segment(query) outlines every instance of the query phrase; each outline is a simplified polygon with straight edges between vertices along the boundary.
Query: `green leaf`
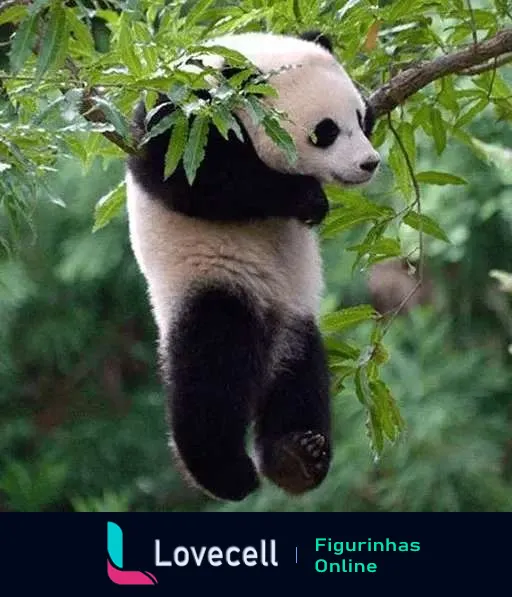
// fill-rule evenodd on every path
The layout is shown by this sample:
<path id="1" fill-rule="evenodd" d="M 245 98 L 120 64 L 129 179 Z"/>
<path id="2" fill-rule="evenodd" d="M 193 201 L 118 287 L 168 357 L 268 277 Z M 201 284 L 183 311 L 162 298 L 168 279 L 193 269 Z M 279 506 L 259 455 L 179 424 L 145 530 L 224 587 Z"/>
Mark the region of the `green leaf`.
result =
<path id="1" fill-rule="evenodd" d="M 388 128 L 388 125 L 386 119 L 381 119 L 377 124 L 371 138 L 372 142 L 372 145 L 376 148 L 380 147 L 385 141 Z"/>
<path id="2" fill-rule="evenodd" d="M 117 133 L 127 140 L 131 139 L 129 124 L 127 120 L 117 107 L 108 100 L 101 97 L 94 97 L 93 100 L 96 105 L 100 107 L 105 117 L 114 127 Z"/>
<path id="3" fill-rule="evenodd" d="M 354 227 L 362 223 L 375 220 L 375 216 L 373 213 L 359 210 L 342 210 L 341 214 L 332 212 L 330 213 L 322 226 L 321 233 L 324 238 L 328 238 Z"/>
<path id="4" fill-rule="evenodd" d="M 297 151 L 293 139 L 285 129 L 281 125 L 275 117 L 267 116 L 263 119 L 263 125 L 267 134 L 274 142 L 285 154 L 288 161 L 292 164 L 296 162 L 298 158 Z"/>
<path id="5" fill-rule="evenodd" d="M 336 357 L 341 358 L 345 360 L 357 360 L 360 355 L 360 350 L 353 346 L 334 337 L 327 337 L 324 342 L 327 351 L 330 357 Z"/>
<path id="6" fill-rule="evenodd" d="M 209 7 L 212 3 L 212 0 L 200 0 L 193 3 L 192 8 L 186 16 L 187 26 L 190 26 L 196 22 L 204 13 Z"/>
<path id="7" fill-rule="evenodd" d="M 212 120 L 215 126 L 222 136 L 223 136 L 227 141 L 231 123 L 230 118 L 231 114 L 224 104 L 217 104 L 212 111 Z"/>
<path id="8" fill-rule="evenodd" d="M 381 455 L 384 445 L 384 439 L 382 431 L 382 427 L 376 411 L 374 407 L 370 407 L 370 410 L 368 411 L 367 428 L 371 443 L 372 449 L 376 455 Z"/>
<path id="9" fill-rule="evenodd" d="M 133 37 L 130 26 L 130 18 L 126 13 L 122 13 L 119 24 L 117 48 L 123 62 L 128 68 L 131 73 L 137 76 L 143 76 L 143 70 L 139 59 L 136 53 L 133 41 Z"/>
<path id="10" fill-rule="evenodd" d="M 412 166 L 414 166 L 416 161 L 416 146 L 414 133 L 414 129 L 411 124 L 406 122 L 402 122 L 398 128 L 398 134 L 401 140 Z"/>
<path id="11" fill-rule="evenodd" d="M 489 103 L 487 96 L 475 102 L 472 102 L 472 107 L 464 112 L 457 120 L 455 123 L 455 128 L 459 128 L 463 127 L 474 120 L 476 116 L 486 108 Z"/>
<path id="12" fill-rule="evenodd" d="M 397 405 L 387 385 L 381 380 L 369 383 L 369 388 L 377 408 L 381 415 L 380 420 L 382 423 L 383 429 L 390 441 L 395 441 L 400 433 L 405 427 L 405 423 L 401 415 Z"/>
<path id="13" fill-rule="evenodd" d="M 413 195 L 414 189 L 413 184 L 407 164 L 402 149 L 396 140 L 395 140 L 388 156 L 388 164 L 392 171 L 398 188 L 404 197 L 406 201 L 410 201 Z"/>
<path id="14" fill-rule="evenodd" d="M 225 139 L 228 139 L 228 134 L 230 130 L 233 130 L 239 141 L 244 142 L 243 134 L 239 124 L 230 111 L 224 104 L 215 104 L 211 115 L 214 124 Z"/>
<path id="15" fill-rule="evenodd" d="M 437 171 L 425 171 L 417 174 L 416 177 L 417 181 L 423 183 L 437 185 L 446 185 L 450 184 L 455 185 L 463 185 L 468 184 L 466 180 L 450 173 L 441 172 Z"/>
<path id="16" fill-rule="evenodd" d="M 369 255 L 368 263 L 375 263 L 384 259 L 400 256 L 401 254 L 401 248 L 400 244 L 396 239 L 388 237 L 381 237 L 370 243 L 366 242 L 348 248 L 347 251 L 357 251 L 359 255 Z"/>
<path id="17" fill-rule="evenodd" d="M 8 8 L 0 13 L 0 25 L 7 23 L 16 23 L 23 19 L 26 15 L 28 11 L 28 7 L 24 5 L 15 5 Z"/>
<path id="18" fill-rule="evenodd" d="M 74 10 L 67 10 L 67 19 L 69 28 L 78 43 L 77 49 L 84 55 L 91 56 L 94 52 L 94 39 L 90 29 L 86 24 L 82 22 Z"/>
<path id="19" fill-rule="evenodd" d="M 454 87 L 452 78 L 448 76 L 441 78 L 439 85 L 440 85 L 441 89 L 438 95 L 438 99 L 441 105 L 456 115 L 460 112 L 459 105 L 457 99 L 457 95 Z"/>
<path id="20" fill-rule="evenodd" d="M 438 109 L 431 107 L 430 112 L 430 118 L 432 129 L 432 133 L 434 140 L 437 153 L 440 154 L 443 152 L 446 146 L 447 137 L 446 136 L 446 125 L 443 121 L 441 113 Z"/>
<path id="21" fill-rule="evenodd" d="M 374 308 L 370 305 L 359 305 L 357 306 L 348 308 L 323 316 L 321 322 L 321 327 L 324 332 L 329 333 L 337 332 L 370 320 L 375 319 L 378 315 Z"/>
<path id="22" fill-rule="evenodd" d="M 248 113 L 249 112 L 252 121 L 256 126 L 263 122 L 267 115 L 259 99 L 253 96 L 249 96 L 245 97 L 244 106 Z"/>
<path id="23" fill-rule="evenodd" d="M 96 204 L 95 211 L 93 232 L 95 232 L 107 225 L 121 210 L 125 203 L 126 193 L 125 182 L 123 181 L 114 189 L 100 199 Z"/>
<path id="24" fill-rule="evenodd" d="M 164 178 L 166 179 L 173 174 L 184 152 L 188 136 L 188 121 L 184 113 L 181 110 L 177 112 L 178 115 L 174 124 L 170 138 L 168 147 L 165 158 Z"/>
<path id="25" fill-rule="evenodd" d="M 268 84 L 260 83 L 262 84 L 250 84 L 244 87 L 244 91 L 251 94 L 256 95 L 261 95 L 275 97 L 278 95 L 274 87 Z"/>
<path id="26" fill-rule="evenodd" d="M 237 89 L 241 87 L 244 83 L 254 75 L 254 70 L 248 68 L 240 71 L 231 76 L 227 80 L 230 87 Z"/>
<path id="27" fill-rule="evenodd" d="M 403 222 L 410 227 L 417 230 L 421 230 L 423 232 L 440 240 L 450 243 L 450 241 L 448 237 L 437 222 L 425 214 L 419 214 L 416 212 L 411 211 L 403 218 Z"/>
<path id="28" fill-rule="evenodd" d="M 66 11 L 61 3 L 57 3 L 52 6 L 42 39 L 42 44 L 38 56 L 36 71 L 36 82 L 39 82 L 44 74 L 54 66 L 58 66 L 63 59 L 67 50 L 68 38 L 68 31 L 66 15 Z"/>
<path id="29" fill-rule="evenodd" d="M 396 0 L 389 5 L 389 12 L 387 18 L 390 23 L 396 22 L 399 18 L 413 14 L 413 9 L 420 4 L 421 0 Z"/>
<path id="30" fill-rule="evenodd" d="M 365 388 L 363 378 L 363 367 L 358 367 L 355 373 L 354 378 L 354 384 L 356 392 L 356 396 L 359 401 L 362 405 L 367 406 L 367 400 L 365 394 Z"/>
<path id="31" fill-rule="evenodd" d="M 204 157 L 210 122 L 209 118 L 203 115 L 199 115 L 193 119 L 190 133 L 183 156 L 183 160 L 185 172 L 190 185 L 192 185 L 199 167 Z"/>
<path id="32" fill-rule="evenodd" d="M 243 54 L 233 49 L 217 45 L 204 46 L 194 47 L 190 49 L 191 52 L 201 54 L 203 53 L 216 54 L 226 59 L 229 65 L 251 67 L 251 64 Z"/>
<path id="33" fill-rule="evenodd" d="M 11 45 L 10 54 L 10 62 L 12 70 L 16 73 L 20 70 L 31 53 L 35 42 L 37 32 L 38 14 L 32 14 L 19 25 Z"/>
<path id="34" fill-rule="evenodd" d="M 178 115 L 182 112 L 176 111 L 166 116 L 159 121 L 145 134 L 140 143 L 140 145 L 143 145 L 156 136 L 162 134 L 171 128 L 176 121 L 178 117 Z"/>

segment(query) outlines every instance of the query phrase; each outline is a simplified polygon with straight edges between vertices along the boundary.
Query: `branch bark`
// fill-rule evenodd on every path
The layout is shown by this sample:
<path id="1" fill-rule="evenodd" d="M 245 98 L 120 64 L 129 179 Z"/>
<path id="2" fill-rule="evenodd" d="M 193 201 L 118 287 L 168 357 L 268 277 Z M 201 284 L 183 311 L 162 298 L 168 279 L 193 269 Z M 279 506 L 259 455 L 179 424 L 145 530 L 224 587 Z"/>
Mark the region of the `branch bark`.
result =
<path id="1" fill-rule="evenodd" d="M 450 74 L 475 74 L 474 69 L 481 66 L 481 72 L 493 69 L 495 59 L 512 52 L 512 28 L 508 28 L 499 32 L 493 37 L 487 40 L 476 44 L 472 44 L 466 48 L 407 69 L 393 77 L 386 83 L 371 94 L 369 100 L 375 111 L 377 117 L 382 117 L 420 90 L 436 80 Z"/>

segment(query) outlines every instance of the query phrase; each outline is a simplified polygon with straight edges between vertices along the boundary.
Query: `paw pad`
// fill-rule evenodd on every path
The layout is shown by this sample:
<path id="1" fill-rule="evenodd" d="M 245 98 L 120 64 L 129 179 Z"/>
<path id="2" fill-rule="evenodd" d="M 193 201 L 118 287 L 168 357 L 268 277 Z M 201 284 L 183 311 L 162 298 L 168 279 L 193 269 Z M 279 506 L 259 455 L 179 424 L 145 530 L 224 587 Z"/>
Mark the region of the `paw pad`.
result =
<path id="1" fill-rule="evenodd" d="M 268 456 L 266 466 L 266 474 L 277 484 L 290 493 L 299 494 L 318 486 L 322 481 L 327 473 L 330 461 L 330 453 L 327 437 L 321 433 L 309 430 L 304 432 L 293 432 L 272 443 L 272 448 Z"/>

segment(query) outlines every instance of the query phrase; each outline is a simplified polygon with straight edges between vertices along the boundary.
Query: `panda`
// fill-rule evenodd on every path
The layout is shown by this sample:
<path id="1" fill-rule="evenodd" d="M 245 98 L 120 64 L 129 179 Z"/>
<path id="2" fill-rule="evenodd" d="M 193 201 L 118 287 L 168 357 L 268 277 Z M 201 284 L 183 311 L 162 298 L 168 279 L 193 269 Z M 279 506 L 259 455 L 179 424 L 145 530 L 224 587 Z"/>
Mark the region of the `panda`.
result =
<path id="1" fill-rule="evenodd" d="M 212 125 L 208 135 L 205 157 L 191 186 L 181 165 L 164 181 L 164 163 L 170 132 L 152 137 L 140 154 L 128 157 L 126 176 L 129 231 L 134 256 L 147 283 L 149 299 L 158 330 L 159 369 L 166 394 L 171 447 L 181 472 L 192 484 L 217 500 L 240 501 L 256 489 L 262 475 L 292 496 L 317 488 L 327 474 L 332 456 L 328 368 L 317 319 L 323 285 L 321 257 L 314 227 L 328 214 L 328 203 L 321 184 L 360 185 L 372 179 L 380 160 L 369 139 L 374 120 L 370 107 L 334 56 L 329 38 L 315 31 L 296 37 L 266 33 L 240 33 L 217 38 L 212 43 L 241 52 L 261 73 L 271 73 L 269 81 L 278 94 L 265 100 L 288 116 L 282 123 L 295 142 L 298 158 L 293 164 L 258 125 L 243 110 L 236 114 L 244 139 L 231 133 L 226 141 Z M 146 126 L 143 104 L 136 109 L 132 127 L 139 138 L 173 109 L 167 101 Z M 245 448 L 249 431 L 253 440 L 253 451 Z M 216 57 L 215 68 L 223 72 L 222 58 Z"/>

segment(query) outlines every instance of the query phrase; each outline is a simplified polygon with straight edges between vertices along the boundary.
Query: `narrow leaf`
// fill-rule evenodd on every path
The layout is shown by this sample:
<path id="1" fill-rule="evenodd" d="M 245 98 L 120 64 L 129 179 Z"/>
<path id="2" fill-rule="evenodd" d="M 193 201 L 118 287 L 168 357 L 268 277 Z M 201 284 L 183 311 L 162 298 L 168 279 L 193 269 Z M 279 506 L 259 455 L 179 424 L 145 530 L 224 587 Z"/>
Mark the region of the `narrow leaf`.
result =
<path id="1" fill-rule="evenodd" d="M 0 13 L 0 25 L 7 23 L 17 23 L 27 15 L 28 7 L 24 5 L 13 5 Z"/>
<path id="2" fill-rule="evenodd" d="M 419 214 L 416 212 L 411 211 L 404 217 L 403 222 L 410 227 L 417 230 L 421 230 L 423 232 L 440 240 L 450 243 L 450 241 L 448 237 L 437 222 L 425 214 Z"/>
<path id="3" fill-rule="evenodd" d="M 377 313 L 371 305 L 359 305 L 328 314 L 323 317 L 321 321 L 321 328 L 327 333 L 337 332 L 369 320 L 375 319 L 377 317 Z"/>
<path id="4" fill-rule="evenodd" d="M 10 59 L 11 67 L 14 72 L 18 72 L 23 66 L 29 55 L 31 54 L 35 41 L 37 30 L 38 14 L 32 14 L 20 24 L 11 45 L 10 54 Z"/>
<path id="5" fill-rule="evenodd" d="M 184 113 L 180 109 L 173 128 L 165 158 L 165 163 L 164 178 L 166 179 L 173 174 L 177 167 L 185 149 L 188 135 L 188 121 Z"/>
<path id="6" fill-rule="evenodd" d="M 159 121 L 145 134 L 140 143 L 140 145 L 143 145 L 156 136 L 162 134 L 170 129 L 177 120 L 178 116 L 181 112 L 176 111 L 166 116 Z"/>
<path id="7" fill-rule="evenodd" d="M 127 120 L 117 107 L 105 98 L 95 97 L 94 100 L 95 104 L 99 106 L 106 118 L 114 127 L 117 133 L 118 133 L 125 139 L 130 139 L 130 128 Z"/>
<path id="8" fill-rule="evenodd" d="M 196 22 L 204 13 L 212 3 L 212 0 L 200 0 L 194 3 L 186 18 L 188 27 Z"/>
<path id="9" fill-rule="evenodd" d="M 193 119 L 190 133 L 183 156 L 183 160 L 185 172 L 190 185 L 192 185 L 199 167 L 204 157 L 210 122 L 206 116 L 200 115 Z"/>
<path id="10" fill-rule="evenodd" d="M 68 36 L 66 16 L 66 12 L 62 4 L 58 3 L 53 5 L 45 29 L 45 33 L 42 39 L 42 45 L 38 55 L 36 71 L 36 81 L 39 82 L 44 74 L 52 67 L 58 65 L 58 63 L 64 56 L 67 48 Z"/>
<path id="11" fill-rule="evenodd" d="M 95 209 L 93 233 L 107 225 L 111 221 L 113 217 L 119 213 L 125 203 L 126 191 L 124 181 L 97 202 Z"/>
<path id="12" fill-rule="evenodd" d="M 438 154 L 441 154 L 445 148 L 447 139 L 446 136 L 446 126 L 442 118 L 441 112 L 435 108 L 430 108 L 430 119 L 432 127 L 432 132 L 434 139 L 436 150 Z"/>
<path id="13" fill-rule="evenodd" d="M 122 13 L 119 26 L 117 48 L 120 53 L 122 59 L 132 74 L 139 76 L 143 75 L 141 64 L 136 52 L 130 27 L 130 20 L 126 13 Z"/>
<path id="14" fill-rule="evenodd" d="M 417 174 L 416 177 L 418 182 L 429 184 L 438 185 L 446 185 L 450 184 L 455 185 L 463 185 L 468 184 L 466 180 L 450 173 L 441 172 L 437 171 L 425 171 Z"/>
<path id="15" fill-rule="evenodd" d="M 276 118 L 267 116 L 263 120 L 263 125 L 267 134 L 281 150 L 285 153 L 286 157 L 291 164 L 295 163 L 298 157 L 294 141 L 287 131 L 283 128 Z"/>

